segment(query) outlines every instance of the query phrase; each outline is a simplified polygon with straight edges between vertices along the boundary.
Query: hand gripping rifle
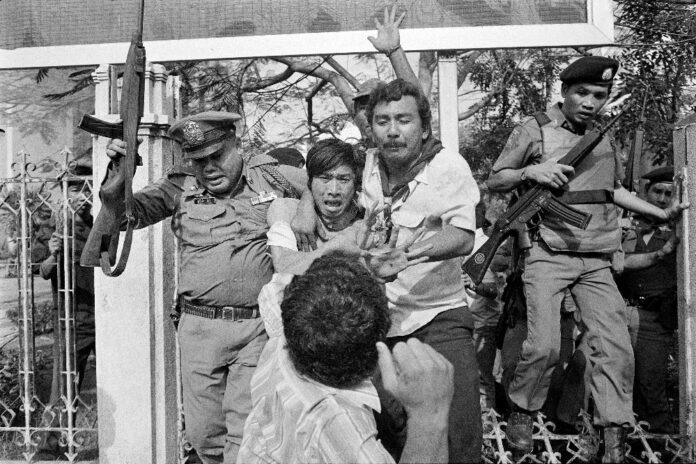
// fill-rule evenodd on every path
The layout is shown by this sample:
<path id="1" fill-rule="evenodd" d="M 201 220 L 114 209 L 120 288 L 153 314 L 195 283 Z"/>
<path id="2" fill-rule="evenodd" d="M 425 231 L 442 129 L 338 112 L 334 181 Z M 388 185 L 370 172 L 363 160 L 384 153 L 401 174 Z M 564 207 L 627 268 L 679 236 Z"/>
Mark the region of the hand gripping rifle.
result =
<path id="1" fill-rule="evenodd" d="M 509 236 L 514 234 L 519 242 L 526 239 L 527 224 L 537 213 L 549 213 L 557 215 L 565 222 L 578 228 L 585 229 L 591 219 L 591 215 L 571 207 L 560 200 L 563 189 L 550 189 L 537 184 L 521 196 L 495 223 L 491 234 L 487 242 L 478 249 L 463 265 L 463 270 L 477 286 L 483 279 L 484 275 L 492 260 L 497 249 Z M 616 123 L 628 106 L 624 110 L 600 130 L 594 129 L 585 134 L 581 140 L 563 157 L 557 163 L 576 167 L 600 142 L 609 129 Z"/>
<path id="2" fill-rule="evenodd" d="M 127 143 L 126 155 L 122 161 L 125 179 L 124 188 L 126 228 L 122 250 L 117 264 L 112 270 L 111 266 L 116 262 L 117 249 L 121 219 L 107 208 L 101 208 L 92 230 L 85 245 L 80 262 L 82 266 L 101 267 L 104 274 L 108 276 L 119 276 L 125 268 L 129 256 L 135 219 L 133 215 L 133 202 L 132 181 L 136 165 L 139 164 L 137 133 L 144 106 L 145 67 L 146 59 L 145 49 L 142 43 L 144 0 L 140 0 L 138 16 L 138 29 L 133 33 L 124 69 L 120 108 L 121 122 L 113 123 L 107 122 L 90 115 L 84 115 L 79 125 L 81 129 L 99 136 L 122 139 Z"/>

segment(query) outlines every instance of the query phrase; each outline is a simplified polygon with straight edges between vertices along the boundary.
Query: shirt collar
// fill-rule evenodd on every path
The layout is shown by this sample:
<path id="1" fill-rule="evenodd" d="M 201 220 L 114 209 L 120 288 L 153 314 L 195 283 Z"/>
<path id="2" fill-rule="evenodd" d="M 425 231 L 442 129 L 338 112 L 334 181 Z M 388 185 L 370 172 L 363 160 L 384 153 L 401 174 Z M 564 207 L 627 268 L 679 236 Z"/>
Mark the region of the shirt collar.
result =
<path id="1" fill-rule="evenodd" d="M 551 106 L 547 112 L 547 114 L 551 119 L 553 123 L 554 127 L 560 127 L 574 134 L 578 135 L 582 135 L 593 128 L 594 124 L 594 121 L 590 121 L 585 129 L 582 133 L 576 130 L 574 126 L 567 120 L 561 108 L 563 103 L 559 102 Z"/>
<path id="2" fill-rule="evenodd" d="M 370 176 L 374 176 L 381 180 L 379 166 L 379 153 L 376 148 L 367 150 L 366 164 L 365 168 L 370 174 Z M 428 184 L 432 182 L 430 171 L 430 163 L 427 163 L 416 175 L 413 180 L 419 183 Z"/>

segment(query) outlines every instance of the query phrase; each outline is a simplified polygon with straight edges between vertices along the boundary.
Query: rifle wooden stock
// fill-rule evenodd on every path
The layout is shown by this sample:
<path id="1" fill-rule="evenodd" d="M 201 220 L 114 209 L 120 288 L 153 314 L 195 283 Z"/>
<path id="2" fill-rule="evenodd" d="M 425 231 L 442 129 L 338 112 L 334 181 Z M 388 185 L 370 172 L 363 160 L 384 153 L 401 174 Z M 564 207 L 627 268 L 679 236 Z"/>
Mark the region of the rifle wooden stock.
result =
<path id="1" fill-rule="evenodd" d="M 464 271 L 477 286 L 482 280 L 486 271 L 492 260 L 497 249 L 508 236 L 515 234 L 518 240 L 522 240 L 523 235 L 526 231 L 526 224 L 536 215 L 541 212 L 556 214 L 563 220 L 580 228 L 586 228 L 592 216 L 570 207 L 559 200 L 556 196 L 556 192 L 537 184 L 522 195 L 515 203 L 511 205 L 503 216 L 496 221 L 493 231 L 487 242 L 472 254 L 462 267 Z M 593 129 L 584 135 L 580 141 L 565 155 L 557 163 L 576 167 L 585 159 L 600 142 L 611 126 L 616 123 L 625 109 L 600 130 Z"/>
<path id="2" fill-rule="evenodd" d="M 122 212 L 117 212 L 109 208 L 102 207 L 97 216 L 96 220 L 84 246 L 80 259 L 80 265 L 84 267 L 101 267 L 102 252 L 105 251 L 109 264 L 112 265 L 116 262 L 116 257 L 119 238 L 119 233 L 122 216 Z"/>

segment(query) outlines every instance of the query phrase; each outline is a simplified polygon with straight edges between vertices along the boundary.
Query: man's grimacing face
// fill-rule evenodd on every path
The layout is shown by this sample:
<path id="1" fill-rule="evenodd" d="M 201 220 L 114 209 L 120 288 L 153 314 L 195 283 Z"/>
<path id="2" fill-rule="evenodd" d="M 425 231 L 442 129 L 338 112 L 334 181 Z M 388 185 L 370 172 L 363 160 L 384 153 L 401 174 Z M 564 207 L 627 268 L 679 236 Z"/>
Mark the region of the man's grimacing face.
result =
<path id="1" fill-rule="evenodd" d="M 350 166 L 344 164 L 314 177 L 311 182 L 311 190 L 315 205 L 320 215 L 326 219 L 337 219 L 351 211 L 349 210 L 355 196 L 356 188 L 356 179 L 354 171 Z"/>
<path id="2" fill-rule="evenodd" d="M 396 101 L 381 102 L 376 105 L 373 112 L 372 128 L 373 138 L 381 157 L 388 166 L 408 166 L 421 152 L 423 141 L 427 138 L 428 130 L 424 127 L 418 111 L 417 101 L 413 96 L 407 95 Z"/>
<path id="3" fill-rule="evenodd" d="M 219 150 L 203 158 L 192 160 L 198 182 L 203 187 L 213 194 L 222 196 L 231 194 L 237 189 L 241 182 L 242 171 L 243 167 L 243 161 L 238 149 L 237 139 L 231 135 L 223 144 Z"/>

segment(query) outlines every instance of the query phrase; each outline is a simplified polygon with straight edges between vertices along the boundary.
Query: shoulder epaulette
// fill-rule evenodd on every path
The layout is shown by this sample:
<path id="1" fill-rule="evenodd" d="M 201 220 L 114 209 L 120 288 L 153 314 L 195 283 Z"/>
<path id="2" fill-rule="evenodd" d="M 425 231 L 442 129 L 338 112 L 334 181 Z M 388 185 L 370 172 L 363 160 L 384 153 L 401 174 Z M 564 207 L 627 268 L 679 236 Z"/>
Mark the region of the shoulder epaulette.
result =
<path id="1" fill-rule="evenodd" d="M 551 122 L 553 120 L 543 111 L 537 111 L 539 112 L 535 112 L 532 116 L 537 122 L 540 128 Z"/>
<path id="2" fill-rule="evenodd" d="M 183 189 L 187 186 L 192 185 L 190 180 L 195 179 L 195 174 L 192 168 L 184 165 L 174 165 L 166 171 L 165 177 L 171 182 Z"/>

